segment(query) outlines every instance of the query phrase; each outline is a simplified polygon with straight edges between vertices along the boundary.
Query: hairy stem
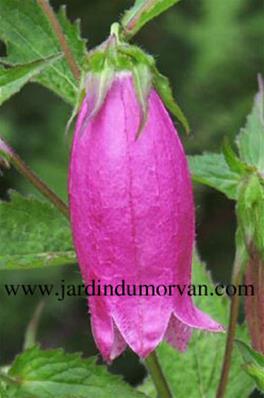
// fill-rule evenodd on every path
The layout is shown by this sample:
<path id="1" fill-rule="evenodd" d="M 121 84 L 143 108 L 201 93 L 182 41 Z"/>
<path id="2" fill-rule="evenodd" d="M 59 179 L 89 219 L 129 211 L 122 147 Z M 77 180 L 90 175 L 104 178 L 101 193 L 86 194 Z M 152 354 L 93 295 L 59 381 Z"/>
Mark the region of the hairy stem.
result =
<path id="1" fill-rule="evenodd" d="M 155 0 L 147 0 L 141 5 L 143 6 L 139 7 L 137 11 L 128 22 L 126 26 L 124 26 L 125 31 L 128 36 L 130 36 L 134 29 L 137 24 L 138 21 L 144 12 L 146 12 L 155 4 Z"/>
<path id="2" fill-rule="evenodd" d="M 227 335 L 224 357 L 223 359 L 221 375 L 216 395 L 216 398 L 222 398 L 224 397 L 228 381 L 229 373 L 230 369 L 235 337 L 239 310 L 240 299 L 239 295 L 234 295 L 231 300 L 230 309 L 229 321 Z M 232 284 L 238 288 L 239 284 L 241 283 L 242 277 L 242 266 L 243 264 L 242 257 L 239 247 L 237 250 L 233 272 L 232 280 Z"/>
<path id="3" fill-rule="evenodd" d="M 131 39 L 142 27 L 149 20 L 163 12 L 174 4 L 181 0 L 176 0 L 171 4 L 166 7 L 166 6 L 160 12 L 155 12 L 153 16 L 148 18 L 144 22 L 144 14 L 151 14 L 155 7 L 159 7 L 160 0 L 145 0 L 141 2 L 135 3 L 131 10 L 128 10 L 123 19 L 122 25 L 123 29 L 123 33 L 126 39 Z"/>
<path id="4" fill-rule="evenodd" d="M 6 142 L 0 139 L 0 153 L 2 150 L 5 155 L 5 162 L 10 162 L 27 180 L 49 200 L 57 207 L 59 211 L 63 213 L 69 219 L 69 214 L 68 207 L 65 202 L 60 199 L 55 193 L 55 192 L 48 187 L 48 185 L 41 180 L 25 163 L 13 150 Z"/>
<path id="5" fill-rule="evenodd" d="M 69 45 L 68 44 L 63 32 L 62 28 L 57 18 L 55 13 L 52 8 L 49 4 L 48 0 L 37 0 L 38 5 L 39 5 L 47 17 L 57 37 L 65 57 L 68 63 L 72 73 L 74 77 L 78 80 L 80 79 L 80 70 L 78 65 L 75 60 L 75 58 Z"/>
<path id="6" fill-rule="evenodd" d="M 153 381 L 157 390 L 159 398 L 172 398 L 172 395 L 169 388 L 168 384 L 160 366 L 157 355 L 155 351 L 153 351 L 146 359 L 145 361 L 148 368 Z"/>

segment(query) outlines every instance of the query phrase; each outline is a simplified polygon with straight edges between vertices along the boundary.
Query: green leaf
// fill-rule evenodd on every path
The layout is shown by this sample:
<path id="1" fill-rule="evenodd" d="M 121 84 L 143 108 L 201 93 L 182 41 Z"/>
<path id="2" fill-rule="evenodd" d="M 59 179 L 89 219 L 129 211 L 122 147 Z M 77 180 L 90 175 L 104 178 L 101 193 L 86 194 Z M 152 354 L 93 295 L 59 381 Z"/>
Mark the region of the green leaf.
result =
<path id="1" fill-rule="evenodd" d="M 253 171 L 249 166 L 241 161 L 231 146 L 227 138 L 224 141 L 223 150 L 223 154 L 225 158 L 225 160 L 231 171 L 232 171 L 241 175 L 241 176 L 247 174 L 248 171 Z"/>
<path id="2" fill-rule="evenodd" d="M 223 193 L 230 199 L 236 199 L 238 194 L 238 185 L 240 181 L 240 174 L 230 170 L 229 166 L 226 162 L 225 157 L 221 154 L 204 153 L 203 155 L 188 156 L 189 165 L 191 170 L 193 180 L 196 182 L 207 185 Z"/>
<path id="3" fill-rule="evenodd" d="M 258 388 L 262 391 L 264 391 L 264 356 L 259 353 L 255 351 L 248 345 L 242 341 L 238 340 L 236 342 L 239 348 L 245 363 L 243 366 L 243 368 L 249 376 L 253 377 L 252 378 L 255 382 Z"/>
<path id="4" fill-rule="evenodd" d="M 182 353 L 178 352 L 166 343 L 162 343 L 157 351 L 160 362 L 175 397 L 210 398 L 215 398 L 216 391 L 218 386 L 225 346 L 226 333 L 210 333 L 203 331 L 193 330 L 193 335 L 186 352 Z M 214 291 L 213 283 L 204 266 L 195 260 L 193 267 L 193 283 L 197 285 L 205 285 L 209 287 L 209 295 L 205 296 L 195 297 L 196 304 L 200 309 L 209 314 L 224 325 L 228 325 L 229 303 L 228 297 L 211 296 L 210 293 Z M 232 359 L 230 375 L 230 382 L 227 387 L 225 398 L 243 397 L 247 397 L 254 388 L 252 380 L 247 376 L 238 377 L 241 370 L 241 358 L 238 351 L 235 349 Z M 243 340 L 247 340 L 247 331 L 244 325 L 237 326 L 237 336 Z M 153 384 L 149 378 L 146 385 L 141 386 L 141 391 L 148 391 L 150 396 L 155 398 L 154 388 L 149 387 Z"/>
<path id="5" fill-rule="evenodd" d="M 261 367 L 264 369 L 264 356 L 261 354 L 253 350 L 249 345 L 244 342 L 240 340 L 236 340 L 236 343 L 238 347 L 239 348 L 245 362 L 248 363 L 252 363 Z"/>
<path id="6" fill-rule="evenodd" d="M 263 80 L 259 77 L 259 92 L 256 97 L 254 103 L 253 108 L 251 112 L 248 116 L 246 125 L 241 131 L 237 139 L 237 143 L 241 159 L 248 164 L 254 166 L 258 169 L 260 173 L 264 172 L 264 107 L 264 85 Z"/>
<path id="7" fill-rule="evenodd" d="M 105 398 L 109 397 L 122 398 L 140 398 L 147 397 L 143 394 L 138 392 L 124 382 L 119 376 L 115 376 L 109 373 L 104 366 L 96 364 L 96 358 L 82 359 L 79 354 L 66 354 L 60 349 L 45 351 L 41 350 L 37 347 L 33 347 L 18 356 L 9 370 L 8 375 L 16 382 L 7 386 L 8 397 L 19 398 L 23 397 L 52 398 L 85 398 L 90 397 Z"/>
<path id="8" fill-rule="evenodd" d="M 0 382 L 0 398 L 8 398 L 6 393 L 5 388 L 2 382 L 2 385 L 1 383 L 1 379 Z"/>
<path id="9" fill-rule="evenodd" d="M 237 208 L 237 212 L 241 228 L 244 235 L 245 242 L 254 244 L 254 246 L 264 258 L 264 184 L 262 179 L 258 176 L 254 174 L 252 174 L 244 179 L 243 183 L 240 188 L 238 197 Z"/>
<path id="10" fill-rule="evenodd" d="M 255 381 L 256 385 L 259 390 L 264 392 L 264 369 L 260 369 L 259 367 L 249 364 L 245 364 L 243 367 L 243 368 L 249 376 L 251 376 L 254 381 Z"/>
<path id="11" fill-rule="evenodd" d="M 2 60 L 9 65 L 19 65 L 33 62 L 41 59 L 45 59 L 58 54 L 61 50 L 59 43 L 47 18 L 34 0 L 20 1 L 22 0 L 0 0 L 0 39 L 6 43 L 7 49 L 7 56 Z M 64 58 L 57 61 L 44 71 L 41 74 L 36 80 L 56 93 L 73 106 L 78 89 L 78 82 L 76 82 L 65 59 Z M 78 64 L 81 66 L 86 53 L 85 47 L 85 43 L 80 37 L 79 23 L 75 24 L 71 24 L 67 19 L 64 6 L 58 13 L 58 18 L 61 24 L 68 43 L 72 50 Z"/>
<path id="12" fill-rule="evenodd" d="M 39 74 L 59 58 L 58 56 L 54 56 L 56 57 L 51 57 L 51 59 L 35 61 L 28 64 L 6 68 L 0 66 L 0 105 L 9 98 L 16 93 L 28 82 Z"/>
<path id="13" fill-rule="evenodd" d="M 127 37 L 130 38 L 136 34 L 145 24 L 181 0 L 136 0 L 133 7 L 126 11 L 121 21 L 122 25 L 124 28 Z"/>
<path id="14" fill-rule="evenodd" d="M 154 82 L 153 80 L 154 85 L 162 99 L 165 105 L 169 110 L 180 122 L 183 126 L 187 134 L 190 132 L 190 127 L 188 121 L 183 112 L 177 103 L 175 102 L 168 78 L 159 73 L 157 69 L 155 67 L 154 74 Z"/>
<path id="15" fill-rule="evenodd" d="M 74 264 L 76 259 L 71 240 L 71 233 L 68 221 L 49 203 L 40 201 L 32 197 L 25 198 L 19 194 L 12 192 L 10 202 L 0 202 L 0 270 L 9 269 L 21 269 L 68 264 Z"/>

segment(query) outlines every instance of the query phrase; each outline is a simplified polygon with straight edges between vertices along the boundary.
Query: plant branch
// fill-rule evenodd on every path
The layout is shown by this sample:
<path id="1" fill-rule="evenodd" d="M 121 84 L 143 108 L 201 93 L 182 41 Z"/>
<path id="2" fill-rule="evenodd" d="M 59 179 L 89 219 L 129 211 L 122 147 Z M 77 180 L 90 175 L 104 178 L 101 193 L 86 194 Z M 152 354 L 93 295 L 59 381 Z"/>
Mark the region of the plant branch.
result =
<path id="1" fill-rule="evenodd" d="M 60 199 L 53 190 L 50 189 L 47 184 L 42 181 L 25 163 L 13 150 L 7 143 L 0 138 L 0 157 L 1 155 L 1 151 L 4 155 L 4 161 L 6 166 L 9 161 L 28 181 L 30 181 L 32 185 L 57 207 L 59 211 L 63 213 L 69 219 L 69 214 L 68 207 L 65 202 Z"/>
<path id="2" fill-rule="evenodd" d="M 130 39 L 148 22 L 162 13 L 175 4 L 181 0 L 171 0 L 166 2 L 158 0 L 145 0 L 143 1 L 135 1 L 134 5 L 125 13 L 121 21 L 123 29 L 123 34 L 126 39 Z"/>
<path id="3" fill-rule="evenodd" d="M 147 12 L 155 3 L 155 0 L 146 0 L 143 5 L 139 8 L 138 9 L 136 13 L 131 17 L 126 26 L 124 26 L 124 29 L 127 35 L 130 36 L 134 30 L 137 24 L 143 13 Z"/>
<path id="4" fill-rule="evenodd" d="M 229 321 L 227 335 L 224 357 L 223 359 L 221 375 L 216 395 L 216 398 L 222 398 L 224 397 L 228 381 L 228 378 L 230 369 L 236 331 L 239 309 L 240 299 L 239 295 L 234 295 L 231 299 Z M 243 259 L 243 250 L 237 242 L 237 249 L 232 278 L 232 283 L 237 289 L 240 284 L 242 279 Z"/>
<path id="5" fill-rule="evenodd" d="M 172 395 L 169 387 L 165 377 L 160 366 L 157 355 L 155 351 L 153 351 L 146 359 L 145 361 L 148 368 L 153 381 L 158 393 L 159 398 L 172 398 Z"/>
<path id="6" fill-rule="evenodd" d="M 68 63 L 72 73 L 74 77 L 78 80 L 80 79 L 80 70 L 70 47 L 66 39 L 61 26 L 59 22 L 55 13 L 49 3 L 48 0 L 37 0 L 38 5 L 39 5 L 47 17 L 54 31 L 59 42 L 65 57 Z"/>

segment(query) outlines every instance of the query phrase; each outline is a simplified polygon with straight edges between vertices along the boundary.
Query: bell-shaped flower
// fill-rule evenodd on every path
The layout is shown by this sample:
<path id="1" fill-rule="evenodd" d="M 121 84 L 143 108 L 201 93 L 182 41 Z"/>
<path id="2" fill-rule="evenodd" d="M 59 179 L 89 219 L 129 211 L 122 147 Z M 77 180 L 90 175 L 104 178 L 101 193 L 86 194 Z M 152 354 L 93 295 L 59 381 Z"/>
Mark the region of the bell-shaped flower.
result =
<path id="1" fill-rule="evenodd" d="M 214 332 L 221 331 L 222 327 L 207 315 L 196 308 L 187 292 L 191 281 L 192 254 L 195 240 L 195 215 L 191 180 L 186 157 L 175 127 L 156 90 L 150 86 L 146 102 L 147 116 L 142 126 L 142 108 L 136 90 L 132 73 L 122 71 L 111 75 L 103 100 L 95 114 L 91 117 L 96 101 L 87 87 L 88 93 L 82 104 L 74 135 L 69 176 L 69 193 L 71 220 L 74 241 L 84 282 L 90 285 L 94 279 L 96 285 L 116 287 L 126 283 L 126 295 L 93 295 L 88 298 L 91 317 L 92 331 L 97 345 L 104 358 L 109 362 L 123 352 L 127 345 L 142 358 L 148 356 L 164 338 L 179 351 L 185 350 L 193 328 Z M 142 130 L 137 140 L 136 137 L 140 124 Z M 182 296 L 179 292 L 186 286 Z"/>

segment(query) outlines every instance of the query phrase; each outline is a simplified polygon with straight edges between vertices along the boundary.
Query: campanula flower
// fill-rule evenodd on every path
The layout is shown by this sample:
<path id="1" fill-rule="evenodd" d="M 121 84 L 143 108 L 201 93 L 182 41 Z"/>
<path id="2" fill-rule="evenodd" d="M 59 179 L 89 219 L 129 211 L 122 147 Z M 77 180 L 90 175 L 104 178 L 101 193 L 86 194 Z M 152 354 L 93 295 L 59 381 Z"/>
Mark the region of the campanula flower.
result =
<path id="1" fill-rule="evenodd" d="M 96 102 L 96 79 L 92 84 L 90 75 L 88 93 L 82 104 L 74 134 L 69 175 L 69 191 L 70 209 L 73 237 L 84 282 L 88 285 L 93 279 L 101 284 L 116 286 L 124 280 L 129 285 L 190 285 L 193 247 L 195 238 L 195 223 L 192 187 L 186 156 L 174 125 L 156 90 L 150 86 L 146 104 L 147 116 L 138 140 L 136 138 L 142 115 L 142 109 L 135 86 L 132 73 L 121 71 L 111 75 L 101 105 L 91 118 Z M 133 295 L 117 296 L 96 295 L 89 297 L 92 331 L 97 345 L 105 360 L 110 361 L 122 353 L 127 345 L 142 358 L 150 354 L 162 340 L 166 340 L 179 351 L 185 350 L 193 328 L 214 332 L 221 331 L 222 327 L 194 305 L 191 297 L 186 294 L 182 296 L 174 289 L 173 294 L 144 296 Z"/>

